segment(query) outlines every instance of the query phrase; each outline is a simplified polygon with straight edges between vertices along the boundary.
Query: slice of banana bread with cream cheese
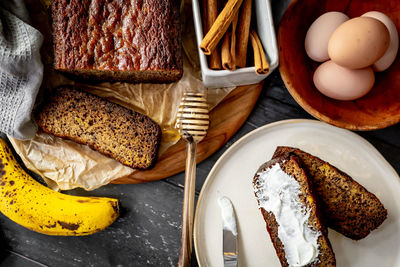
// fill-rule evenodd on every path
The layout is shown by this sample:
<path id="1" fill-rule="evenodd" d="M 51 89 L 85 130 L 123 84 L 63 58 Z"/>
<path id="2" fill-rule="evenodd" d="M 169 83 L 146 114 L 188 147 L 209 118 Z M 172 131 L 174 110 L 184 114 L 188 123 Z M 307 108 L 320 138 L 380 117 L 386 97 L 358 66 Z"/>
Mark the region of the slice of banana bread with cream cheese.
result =
<path id="1" fill-rule="evenodd" d="M 272 241 L 282 266 L 336 266 L 335 257 L 327 236 L 327 230 L 320 218 L 317 201 L 314 197 L 311 186 L 304 170 L 302 169 L 300 160 L 294 155 L 287 156 L 274 159 L 262 165 L 257 172 L 253 180 L 253 185 L 258 204 L 263 216 Z"/>

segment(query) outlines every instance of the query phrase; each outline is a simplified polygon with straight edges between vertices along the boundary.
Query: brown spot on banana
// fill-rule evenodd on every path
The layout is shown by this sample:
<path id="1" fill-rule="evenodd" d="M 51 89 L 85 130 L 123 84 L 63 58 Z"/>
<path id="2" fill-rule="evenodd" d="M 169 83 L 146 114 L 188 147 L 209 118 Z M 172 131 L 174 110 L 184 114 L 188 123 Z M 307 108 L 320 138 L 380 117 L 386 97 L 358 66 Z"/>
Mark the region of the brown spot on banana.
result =
<path id="1" fill-rule="evenodd" d="M 63 229 L 67 229 L 72 231 L 77 230 L 80 226 L 79 224 L 67 223 L 68 222 L 58 221 L 58 223 Z"/>
<path id="2" fill-rule="evenodd" d="M 6 173 L 5 168 L 5 164 L 4 166 L 3 161 L 0 157 L 0 179 L 4 177 L 2 176 L 5 176 Z"/>
<path id="3" fill-rule="evenodd" d="M 55 228 L 56 226 L 56 222 L 53 223 L 55 224 L 49 225 L 45 225 L 45 227 L 50 228 Z"/>
<path id="4" fill-rule="evenodd" d="M 81 203 L 85 203 L 90 202 L 92 201 L 86 200 L 77 200 L 77 202 Z"/>
<path id="5" fill-rule="evenodd" d="M 110 201 L 110 203 L 115 212 L 115 217 L 118 217 L 120 212 L 119 211 L 119 201 L 116 202 Z"/>

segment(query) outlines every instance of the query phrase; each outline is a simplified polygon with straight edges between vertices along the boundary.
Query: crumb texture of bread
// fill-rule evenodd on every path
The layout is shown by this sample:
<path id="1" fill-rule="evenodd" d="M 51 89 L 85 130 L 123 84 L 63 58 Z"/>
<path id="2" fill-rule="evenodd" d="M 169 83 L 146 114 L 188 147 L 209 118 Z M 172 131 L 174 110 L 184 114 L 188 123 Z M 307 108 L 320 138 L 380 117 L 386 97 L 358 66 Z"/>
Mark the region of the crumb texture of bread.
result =
<path id="1" fill-rule="evenodd" d="M 154 0 L 132 1 L 110 0 L 53 0 L 51 6 L 54 58 L 54 66 L 56 70 L 79 76 L 84 79 L 142 82 L 171 82 L 182 78 L 183 68 L 180 29 L 179 8 L 180 0 Z"/>
<path id="2" fill-rule="evenodd" d="M 364 238 L 373 230 L 380 226 L 387 217 L 387 211 L 377 197 L 351 178 L 350 176 L 323 160 L 299 149 L 290 147 L 278 147 L 275 152 L 273 158 L 279 158 L 285 155 L 295 155 L 300 158 L 307 173 L 312 183 L 313 188 L 321 206 L 321 210 L 327 226 L 348 237 L 357 240 Z"/>
<path id="3" fill-rule="evenodd" d="M 37 121 L 42 130 L 47 133 L 63 138 L 72 140 L 78 143 L 87 145 L 103 154 L 113 158 L 125 165 L 134 168 L 143 169 L 147 169 L 153 166 L 157 159 L 159 146 L 161 139 L 161 130 L 159 126 L 147 116 L 83 91 L 68 87 L 60 87 L 53 90 L 49 98 L 39 113 Z"/>
<path id="4" fill-rule="evenodd" d="M 300 202 L 305 206 L 309 213 L 308 224 L 315 231 L 322 233 L 318 237 L 317 241 L 319 250 L 317 260 L 303 266 L 308 266 L 323 267 L 321 266 L 331 267 L 336 266 L 335 256 L 328 238 L 327 235 L 327 229 L 321 220 L 317 201 L 314 196 L 312 189 L 306 174 L 301 165 L 301 161 L 296 156 L 292 155 L 291 156 L 276 158 L 263 164 L 258 170 L 253 179 L 253 184 L 255 191 L 259 190 L 260 180 L 260 175 L 268 169 L 272 167 L 278 163 L 282 171 L 297 181 L 300 186 L 301 192 L 299 195 Z M 289 266 L 286 256 L 284 245 L 280 239 L 278 233 L 280 227 L 273 212 L 268 211 L 261 207 L 259 207 L 266 223 L 266 226 L 273 244 L 282 266 Z M 256 194 L 259 205 L 260 205 L 260 201 Z"/>

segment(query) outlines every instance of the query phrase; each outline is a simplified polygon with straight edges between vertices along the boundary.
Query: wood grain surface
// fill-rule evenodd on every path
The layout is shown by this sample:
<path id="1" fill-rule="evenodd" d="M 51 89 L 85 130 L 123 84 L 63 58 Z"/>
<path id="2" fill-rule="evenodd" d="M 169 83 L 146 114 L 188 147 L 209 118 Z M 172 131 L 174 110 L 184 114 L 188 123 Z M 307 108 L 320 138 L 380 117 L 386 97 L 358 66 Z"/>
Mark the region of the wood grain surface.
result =
<path id="1" fill-rule="evenodd" d="M 210 127 L 205 138 L 198 144 L 197 151 L 197 163 L 203 161 L 224 145 L 242 125 L 252 110 L 258 98 L 262 88 L 262 83 L 258 84 L 237 87 L 218 105 L 210 112 Z M 132 174 L 126 177 L 121 178 L 112 182 L 116 184 L 125 184 L 146 182 L 158 180 L 164 178 L 169 177 L 184 170 L 185 166 L 186 150 L 186 143 L 181 139 L 177 144 L 169 148 L 158 160 L 157 164 L 151 170 L 143 171 L 137 170 Z"/>
<path id="2" fill-rule="evenodd" d="M 98 234 L 84 237 L 58 237 L 41 235 L 19 226 L 0 213 L 0 227 L 1 249 L 0 266 L 56 266 L 61 267 L 78 266 L 177 266 L 180 246 L 182 201 L 183 195 L 184 173 L 182 172 L 168 178 L 153 182 L 137 184 L 108 185 L 94 191 L 74 190 L 67 194 L 113 197 L 120 200 L 122 211 L 121 215 L 114 224 Z M 278 71 L 275 71 L 265 82 L 260 96 L 252 112 L 238 132 L 232 136 L 224 146 L 202 162 L 197 165 L 196 192 L 199 193 L 208 174 L 218 158 L 236 141 L 249 132 L 268 123 L 291 118 L 313 118 L 299 106 L 290 95 L 285 87 Z M 400 170 L 400 123 L 385 129 L 358 133 L 378 149 L 399 174 Z M 197 266 L 195 256 L 193 256 L 193 266 Z"/>
<path id="3" fill-rule="evenodd" d="M 387 71 L 375 73 L 375 83 L 373 89 L 365 96 L 355 101 L 340 101 L 328 98 L 320 93 L 313 84 L 313 74 L 319 63 L 312 61 L 306 54 L 304 47 L 304 41 L 307 30 L 314 20 L 324 13 L 330 11 L 340 11 L 345 13 L 351 18 L 360 16 L 369 11 L 379 11 L 384 13 L 392 19 L 396 26 L 398 31 L 400 30 L 400 5 L 394 0 L 344 0 L 340 1 L 334 0 L 296 0 L 291 3 L 281 21 L 278 38 L 280 61 L 280 71 L 287 88 L 296 101 L 306 110 L 315 117 L 333 125 L 353 130 L 369 130 L 380 129 L 394 124 L 400 121 L 400 65 L 399 54 L 393 65 Z"/>

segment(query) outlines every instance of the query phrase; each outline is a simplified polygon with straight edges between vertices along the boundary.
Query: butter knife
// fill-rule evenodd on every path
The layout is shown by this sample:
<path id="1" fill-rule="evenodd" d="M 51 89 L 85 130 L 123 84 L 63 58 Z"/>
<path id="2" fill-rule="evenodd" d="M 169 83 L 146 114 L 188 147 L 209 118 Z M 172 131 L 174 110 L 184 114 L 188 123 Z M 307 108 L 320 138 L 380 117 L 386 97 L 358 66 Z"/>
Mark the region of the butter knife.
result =
<path id="1" fill-rule="evenodd" d="M 221 196 L 218 200 L 221 210 L 222 221 L 223 231 L 223 253 L 224 267 L 237 267 L 237 237 L 238 237 L 235 214 L 231 200 L 225 196 Z"/>

